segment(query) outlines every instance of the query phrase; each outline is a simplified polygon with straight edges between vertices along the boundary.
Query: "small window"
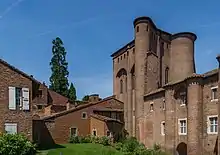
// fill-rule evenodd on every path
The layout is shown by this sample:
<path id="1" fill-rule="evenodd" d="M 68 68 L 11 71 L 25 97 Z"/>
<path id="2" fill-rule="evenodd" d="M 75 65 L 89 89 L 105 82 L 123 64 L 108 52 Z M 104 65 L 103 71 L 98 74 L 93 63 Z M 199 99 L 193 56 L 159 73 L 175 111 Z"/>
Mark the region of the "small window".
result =
<path id="1" fill-rule="evenodd" d="M 162 121 L 161 124 L 161 135 L 164 136 L 165 134 L 165 121 Z"/>
<path id="2" fill-rule="evenodd" d="M 217 85 L 216 87 L 212 87 L 211 90 L 212 92 L 211 97 L 211 101 L 218 101 L 217 93 L 218 87 Z"/>
<path id="3" fill-rule="evenodd" d="M 126 58 L 126 54 L 124 54 L 124 58 Z"/>
<path id="4" fill-rule="evenodd" d="M 87 119 L 87 112 L 82 112 L 82 119 Z"/>
<path id="5" fill-rule="evenodd" d="M 97 130 L 95 129 L 93 129 L 92 135 L 95 136 L 97 136 Z"/>
<path id="6" fill-rule="evenodd" d="M 167 42 L 167 50 L 169 48 L 169 44 Z"/>
<path id="7" fill-rule="evenodd" d="M 77 128 L 73 127 L 75 128 L 70 128 L 70 136 L 77 136 Z"/>
<path id="8" fill-rule="evenodd" d="M 180 106 L 185 106 L 186 104 L 186 92 L 180 92 L 180 103 L 181 101 Z"/>
<path id="9" fill-rule="evenodd" d="M 135 54 L 135 49 L 134 47 L 132 53 Z"/>
<path id="10" fill-rule="evenodd" d="M 152 112 L 154 109 L 153 103 L 151 103 L 150 106 L 150 111 Z"/>
<path id="11" fill-rule="evenodd" d="M 38 90 L 38 93 L 37 95 L 40 99 L 42 96 L 42 90 Z"/>
<path id="12" fill-rule="evenodd" d="M 179 119 L 178 123 L 179 121 L 179 135 L 186 135 L 187 133 L 187 119 L 186 118 L 184 119 Z"/>
<path id="13" fill-rule="evenodd" d="M 110 131 L 107 131 L 107 135 L 109 138 L 110 134 Z"/>
<path id="14" fill-rule="evenodd" d="M 17 123 L 5 123 L 5 132 L 9 134 L 17 134 Z"/>
<path id="15" fill-rule="evenodd" d="M 117 115 L 116 112 L 111 112 L 111 118 L 116 119 L 117 119 Z"/>
<path id="16" fill-rule="evenodd" d="M 169 70 L 168 66 L 165 70 L 165 84 L 167 84 L 169 79 L 168 80 L 169 76 Z"/>
<path id="17" fill-rule="evenodd" d="M 139 26 L 136 27 L 136 32 L 139 32 Z"/>
<path id="18" fill-rule="evenodd" d="M 37 105 L 37 107 L 38 109 L 42 109 L 44 107 L 41 105 Z"/>
<path id="19" fill-rule="evenodd" d="M 123 91 L 123 80 L 120 80 L 120 92 L 122 95 Z"/>
<path id="20" fill-rule="evenodd" d="M 148 31 L 148 24 L 146 27 L 146 31 Z"/>
<path id="21" fill-rule="evenodd" d="M 119 59 L 118 57 L 118 61 L 119 63 Z"/>
<path id="22" fill-rule="evenodd" d="M 166 103 L 164 98 L 162 104 L 163 110 L 165 110 Z"/>
<path id="23" fill-rule="evenodd" d="M 129 52 L 127 52 L 127 56 L 129 56 Z"/>
<path id="24" fill-rule="evenodd" d="M 217 134 L 218 132 L 218 117 L 216 116 L 208 116 L 208 129 L 207 130 L 208 134 Z"/>

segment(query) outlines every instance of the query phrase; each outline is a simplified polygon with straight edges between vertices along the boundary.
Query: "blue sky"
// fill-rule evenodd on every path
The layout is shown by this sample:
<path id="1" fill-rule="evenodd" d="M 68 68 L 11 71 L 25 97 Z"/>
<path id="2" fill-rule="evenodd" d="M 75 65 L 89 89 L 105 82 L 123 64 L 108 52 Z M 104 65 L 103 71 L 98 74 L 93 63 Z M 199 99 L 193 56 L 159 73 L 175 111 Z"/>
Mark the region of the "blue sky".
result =
<path id="1" fill-rule="evenodd" d="M 184 31 L 191 31 L 197 34 L 198 38 L 196 42 L 195 53 L 197 73 L 202 73 L 217 67 L 216 56 L 220 50 L 220 40 L 219 36 L 220 32 L 220 9 L 219 11 L 220 1 L 216 0 L 209 1 L 189 0 L 180 1 L 174 0 L 165 1 L 163 0 L 103 0 L 0 0 L 0 57 L 28 74 L 32 74 L 39 80 L 49 83 L 50 69 L 49 63 L 51 58 L 51 41 L 57 36 L 61 37 L 68 53 L 67 58 L 69 63 L 70 81 L 74 83 L 77 89 L 77 94 L 80 99 L 84 94 L 97 93 L 104 97 L 112 94 L 112 60 L 110 55 L 129 41 L 133 39 L 133 27 L 132 23 L 135 18 L 139 16 L 150 16 L 159 28 L 172 33 Z"/>

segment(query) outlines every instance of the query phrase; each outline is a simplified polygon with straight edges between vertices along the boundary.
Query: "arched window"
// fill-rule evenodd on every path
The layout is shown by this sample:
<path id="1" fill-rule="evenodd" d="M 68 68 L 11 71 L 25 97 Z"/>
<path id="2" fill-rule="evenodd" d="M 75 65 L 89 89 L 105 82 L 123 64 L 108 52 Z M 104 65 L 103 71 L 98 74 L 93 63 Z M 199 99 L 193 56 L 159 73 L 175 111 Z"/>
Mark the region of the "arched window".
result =
<path id="1" fill-rule="evenodd" d="M 167 84 L 169 79 L 169 70 L 168 66 L 165 70 L 165 84 Z"/>
<path id="2" fill-rule="evenodd" d="M 123 80 L 120 80 L 120 93 L 123 93 Z"/>

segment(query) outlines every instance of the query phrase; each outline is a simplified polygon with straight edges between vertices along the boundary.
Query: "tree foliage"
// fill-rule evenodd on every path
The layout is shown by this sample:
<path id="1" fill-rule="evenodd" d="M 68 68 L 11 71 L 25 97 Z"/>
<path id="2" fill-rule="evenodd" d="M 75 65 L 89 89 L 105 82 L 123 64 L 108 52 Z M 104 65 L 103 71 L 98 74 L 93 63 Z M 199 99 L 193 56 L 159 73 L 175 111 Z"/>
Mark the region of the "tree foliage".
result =
<path id="1" fill-rule="evenodd" d="M 52 53 L 53 55 L 50 64 L 52 73 L 50 79 L 50 89 L 51 89 L 60 94 L 64 96 L 68 97 L 68 85 L 69 87 L 68 78 L 69 73 L 68 70 L 68 64 L 66 60 L 66 53 L 62 40 L 58 37 L 52 41 L 53 46 L 52 47 Z"/>
<path id="2" fill-rule="evenodd" d="M 70 86 L 68 94 L 68 96 L 71 102 L 72 100 L 72 102 L 76 101 L 77 97 L 76 94 L 76 90 L 72 82 L 70 85 Z"/>
<path id="3" fill-rule="evenodd" d="M 88 101 L 89 99 L 89 95 L 85 95 L 82 100 L 83 101 Z"/>
<path id="4" fill-rule="evenodd" d="M 0 135 L 0 154 L 3 155 L 34 155 L 36 154 L 36 150 L 35 145 L 32 144 L 25 136 L 18 134 L 5 134 L 5 133 Z"/>

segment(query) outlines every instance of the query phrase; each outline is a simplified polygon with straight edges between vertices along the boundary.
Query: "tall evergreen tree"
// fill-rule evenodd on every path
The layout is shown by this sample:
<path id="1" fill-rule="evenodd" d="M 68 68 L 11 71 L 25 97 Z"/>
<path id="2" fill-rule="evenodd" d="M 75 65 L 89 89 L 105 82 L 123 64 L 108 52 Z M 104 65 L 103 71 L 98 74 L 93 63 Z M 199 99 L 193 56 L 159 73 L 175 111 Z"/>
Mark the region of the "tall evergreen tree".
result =
<path id="1" fill-rule="evenodd" d="M 69 74 L 68 69 L 68 64 L 66 60 L 66 53 L 62 40 L 58 37 L 52 41 L 53 46 L 52 47 L 52 53 L 53 55 L 50 64 L 52 73 L 50 79 L 50 89 L 51 89 L 60 94 L 64 96 L 68 97 L 68 86 L 69 88 L 68 77 Z"/>
<path id="2" fill-rule="evenodd" d="M 70 100 L 70 101 L 74 102 L 77 98 L 76 94 L 76 90 L 72 82 L 70 85 L 70 86 L 68 94 L 68 96 Z"/>

